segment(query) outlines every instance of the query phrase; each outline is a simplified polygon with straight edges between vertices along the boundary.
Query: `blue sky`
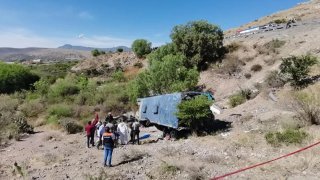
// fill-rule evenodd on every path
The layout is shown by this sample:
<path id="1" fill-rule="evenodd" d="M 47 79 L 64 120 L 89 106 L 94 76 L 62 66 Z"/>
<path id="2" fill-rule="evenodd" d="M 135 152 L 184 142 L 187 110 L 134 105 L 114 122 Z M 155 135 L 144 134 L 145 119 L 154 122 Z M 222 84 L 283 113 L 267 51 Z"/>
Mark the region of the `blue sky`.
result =
<path id="1" fill-rule="evenodd" d="M 86 0 L 0 0 L 0 47 L 56 47 L 65 44 L 79 45 L 97 47 L 111 47 L 121 45 L 130 46 L 133 40 L 140 38 L 145 38 L 152 42 L 155 47 L 170 41 L 169 35 L 173 26 L 185 23 L 192 20 L 207 20 L 211 23 L 217 24 L 224 30 L 241 25 L 272 13 L 292 7 L 304 0 L 96 0 L 92 1 Z"/>

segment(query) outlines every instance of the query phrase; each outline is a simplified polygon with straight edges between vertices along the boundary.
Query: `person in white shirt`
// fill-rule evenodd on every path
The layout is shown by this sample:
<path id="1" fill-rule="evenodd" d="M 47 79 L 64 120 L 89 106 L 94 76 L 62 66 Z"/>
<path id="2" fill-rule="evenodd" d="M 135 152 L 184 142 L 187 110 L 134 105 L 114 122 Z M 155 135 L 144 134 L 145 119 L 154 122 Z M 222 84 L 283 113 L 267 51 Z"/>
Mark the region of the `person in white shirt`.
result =
<path id="1" fill-rule="evenodd" d="M 102 146 L 102 138 L 103 134 L 105 131 L 106 126 L 106 122 L 103 122 L 103 123 L 99 128 L 97 132 L 97 133 L 99 137 L 99 142 L 97 146 L 97 148 L 98 150 L 101 144 Z"/>
<path id="2" fill-rule="evenodd" d="M 120 122 L 117 127 L 117 131 L 119 134 L 119 138 L 121 146 L 122 145 L 124 145 L 128 143 L 128 135 L 129 131 L 127 126 L 126 123 L 122 122 Z"/>

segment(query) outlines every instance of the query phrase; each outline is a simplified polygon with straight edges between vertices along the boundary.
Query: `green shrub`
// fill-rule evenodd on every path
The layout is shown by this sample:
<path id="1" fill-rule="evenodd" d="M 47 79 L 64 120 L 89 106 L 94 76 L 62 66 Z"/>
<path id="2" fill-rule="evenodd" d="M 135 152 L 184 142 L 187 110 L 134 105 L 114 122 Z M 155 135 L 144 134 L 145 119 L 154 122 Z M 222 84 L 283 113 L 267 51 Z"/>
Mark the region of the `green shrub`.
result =
<path id="1" fill-rule="evenodd" d="M 249 89 L 241 89 L 240 91 L 235 94 L 230 96 L 229 99 L 229 104 L 231 107 L 235 107 L 239 105 L 244 103 L 247 100 L 254 98 L 257 94 L 253 94 L 251 90 Z"/>
<path id="2" fill-rule="evenodd" d="M 211 119 L 212 115 L 210 108 L 211 103 L 206 96 L 196 96 L 194 99 L 183 101 L 178 105 L 178 112 L 176 113 L 178 118 L 179 118 L 179 125 L 183 127 L 188 127 L 193 131 L 198 133 L 202 131 L 207 129 L 206 125 L 208 125 L 206 123 L 208 119 Z"/>
<path id="3" fill-rule="evenodd" d="M 53 84 L 58 78 L 64 78 L 73 66 L 77 64 L 79 62 L 75 61 L 71 61 L 67 62 L 60 62 L 49 64 L 44 64 L 30 65 L 29 67 L 33 73 L 34 73 L 41 77 L 41 79 L 42 79 L 48 82 L 49 84 Z"/>
<path id="4" fill-rule="evenodd" d="M 176 46 L 177 50 L 183 54 L 187 57 L 187 62 L 186 60 L 185 66 L 189 68 L 196 66 L 201 69 L 201 68 L 206 66 L 210 62 L 214 62 L 218 60 L 222 56 L 224 52 L 223 41 L 223 32 L 218 26 L 214 25 L 202 20 L 203 21 L 192 21 L 184 25 L 179 25 L 174 27 L 170 36 L 172 40 L 172 43 Z"/>
<path id="5" fill-rule="evenodd" d="M 119 70 L 117 71 L 112 74 L 112 78 L 114 81 L 121 82 L 125 82 L 126 80 L 126 79 L 123 72 Z"/>
<path id="6" fill-rule="evenodd" d="M 140 58 L 144 57 L 151 52 L 151 46 L 152 46 L 151 42 L 148 41 L 144 39 L 138 39 L 134 41 L 131 48 L 132 48 L 132 50 L 136 55 L 139 59 Z"/>
<path id="7" fill-rule="evenodd" d="M 124 51 L 123 48 L 117 48 L 117 52 L 121 53 L 122 52 Z"/>
<path id="8" fill-rule="evenodd" d="M 58 119 L 57 115 L 55 115 L 47 117 L 46 122 L 46 124 L 51 124 L 58 125 L 59 123 L 59 117 Z"/>
<path id="9" fill-rule="evenodd" d="M 40 80 L 34 83 L 35 89 L 35 93 L 36 91 L 39 95 L 43 96 L 47 96 L 50 85 L 50 83 L 46 80 L 42 78 Z"/>
<path id="10" fill-rule="evenodd" d="M 45 110 L 45 105 L 40 99 L 36 99 L 34 100 L 26 101 L 20 106 L 20 110 L 24 113 L 25 116 L 30 117 L 36 117 Z"/>
<path id="11" fill-rule="evenodd" d="M 50 106 L 47 111 L 49 116 L 57 116 L 57 118 L 66 117 L 71 117 L 73 114 L 73 110 L 71 106 L 62 104 L 55 104 L 57 105 Z"/>
<path id="12" fill-rule="evenodd" d="M 67 118 L 64 118 L 59 121 L 60 124 L 64 129 L 67 133 L 72 134 L 78 133 L 83 131 L 83 127 L 78 124 L 75 120 Z"/>
<path id="13" fill-rule="evenodd" d="M 246 99 L 243 95 L 239 94 L 236 94 L 229 97 L 229 104 L 231 107 L 235 107 L 239 105 L 244 103 L 246 100 Z"/>
<path id="14" fill-rule="evenodd" d="M 279 24 L 287 23 L 287 20 L 285 19 L 277 19 L 273 21 L 274 23 Z"/>
<path id="15" fill-rule="evenodd" d="M 30 70 L 20 65 L 14 64 L 7 64 L 0 62 L 0 93 L 13 93 L 16 91 L 27 90 L 32 88 L 33 87 L 33 83 L 39 80 L 39 76 L 36 75 L 30 72 Z"/>
<path id="16" fill-rule="evenodd" d="M 309 77 L 308 73 L 310 72 L 310 68 L 314 65 L 318 63 L 318 58 L 310 55 L 303 55 L 303 56 L 296 57 L 298 56 L 293 56 L 286 58 L 282 59 L 282 62 L 280 66 L 281 73 L 288 75 L 289 79 L 292 83 L 292 85 L 297 87 L 302 86 L 304 86 L 307 82 L 308 84 L 307 78 Z"/>
<path id="17" fill-rule="evenodd" d="M 77 84 L 70 79 L 68 78 L 64 78 L 66 79 L 58 79 L 55 84 L 51 85 L 48 93 L 48 97 L 52 100 L 55 101 L 59 101 L 68 96 L 74 95 L 79 93 L 80 91 L 80 89 Z"/>
<path id="18" fill-rule="evenodd" d="M 260 64 L 256 64 L 251 67 L 251 71 L 257 72 L 262 70 L 262 66 Z"/>
<path id="19" fill-rule="evenodd" d="M 92 56 L 96 57 L 102 54 L 101 53 L 98 49 L 97 49 L 95 49 L 91 51 Z"/>
<path id="20" fill-rule="evenodd" d="M 306 137 L 307 137 L 307 133 L 301 130 L 286 129 L 285 131 L 281 132 L 270 132 L 265 135 L 265 138 L 267 142 L 273 146 L 279 146 L 282 144 L 287 144 L 285 145 L 294 144 L 301 144 Z"/>

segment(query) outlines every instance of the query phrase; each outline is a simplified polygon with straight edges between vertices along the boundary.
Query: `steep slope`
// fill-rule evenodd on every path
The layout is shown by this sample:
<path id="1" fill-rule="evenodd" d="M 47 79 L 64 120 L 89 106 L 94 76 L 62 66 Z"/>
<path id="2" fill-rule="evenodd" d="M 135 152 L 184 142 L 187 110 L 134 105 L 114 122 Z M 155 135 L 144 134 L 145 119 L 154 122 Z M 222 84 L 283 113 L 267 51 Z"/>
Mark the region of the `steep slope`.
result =
<path id="1" fill-rule="evenodd" d="M 231 29 L 225 32 L 227 36 L 235 34 L 237 29 L 245 29 L 249 27 L 258 26 L 266 24 L 274 21 L 278 19 L 284 19 L 288 20 L 294 18 L 299 21 L 312 21 L 312 20 L 320 18 L 320 0 L 310 0 L 310 1 L 302 3 L 300 3 L 296 6 L 287 10 L 284 10 L 265 17 L 263 17 L 257 20 L 241 26 L 240 27 Z"/>

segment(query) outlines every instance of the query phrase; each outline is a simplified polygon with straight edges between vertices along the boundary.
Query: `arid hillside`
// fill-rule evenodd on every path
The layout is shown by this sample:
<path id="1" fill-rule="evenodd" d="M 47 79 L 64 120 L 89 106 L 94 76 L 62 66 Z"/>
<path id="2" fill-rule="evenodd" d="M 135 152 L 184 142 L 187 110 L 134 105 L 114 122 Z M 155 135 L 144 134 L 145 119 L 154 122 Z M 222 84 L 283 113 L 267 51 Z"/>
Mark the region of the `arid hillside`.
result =
<path id="1" fill-rule="evenodd" d="M 49 125 L 36 127 L 37 134 L 26 135 L 19 141 L 12 141 L 1 145 L 0 154 L 0 179 L 160 179 L 186 179 L 195 180 L 209 179 L 277 158 L 308 146 L 319 141 L 320 137 L 320 102 L 320 64 L 313 65 L 309 74 L 311 80 L 304 86 L 296 87 L 279 75 L 279 67 L 284 58 L 293 56 L 300 57 L 315 57 L 320 59 L 320 0 L 314 0 L 295 7 L 260 19 L 240 27 L 244 28 L 267 23 L 276 19 L 293 18 L 299 19 L 298 25 L 291 28 L 225 39 L 223 44 L 228 51 L 220 62 L 210 64 L 208 69 L 200 72 L 199 85 L 214 93 L 215 103 L 224 111 L 220 114 L 215 116 L 215 132 L 204 136 L 191 135 L 187 138 L 175 139 L 161 138 L 162 132 L 153 127 L 141 127 L 141 135 L 150 134 L 150 138 L 143 140 L 141 145 L 130 145 L 119 146 L 114 149 L 113 162 L 113 167 L 107 168 L 102 166 L 103 151 L 85 147 L 85 132 L 70 135 Z M 320 146 L 318 145 L 288 157 L 230 176 L 225 179 L 320 179 Z M 146 59 L 140 59 L 130 52 L 123 52 L 103 55 L 85 60 L 74 66 L 71 71 L 78 74 L 84 74 L 105 79 L 120 71 L 128 79 L 148 68 Z M 119 106 L 118 99 L 127 101 L 127 97 L 113 97 L 116 91 L 123 91 L 125 86 L 117 86 L 113 83 L 108 86 L 99 87 L 93 86 L 94 93 L 89 93 L 73 102 L 77 102 L 77 118 L 87 119 L 92 118 L 92 114 L 81 116 L 84 112 L 89 113 L 93 112 L 93 106 L 79 106 L 92 99 L 101 99 L 121 110 L 126 106 Z M 34 117 L 33 121 L 45 122 L 43 116 Z M 66 79 L 63 83 L 68 84 L 74 83 Z M 237 28 L 225 33 L 233 34 Z M 68 104 L 69 109 L 74 108 L 74 104 Z M 103 118 L 106 112 L 100 112 Z M 65 99 L 58 99 L 60 104 Z"/>

